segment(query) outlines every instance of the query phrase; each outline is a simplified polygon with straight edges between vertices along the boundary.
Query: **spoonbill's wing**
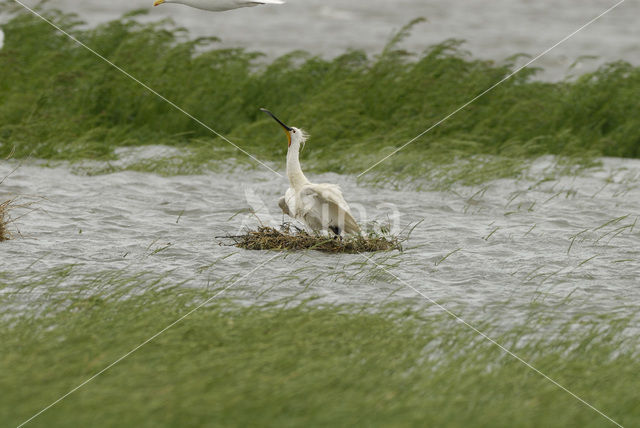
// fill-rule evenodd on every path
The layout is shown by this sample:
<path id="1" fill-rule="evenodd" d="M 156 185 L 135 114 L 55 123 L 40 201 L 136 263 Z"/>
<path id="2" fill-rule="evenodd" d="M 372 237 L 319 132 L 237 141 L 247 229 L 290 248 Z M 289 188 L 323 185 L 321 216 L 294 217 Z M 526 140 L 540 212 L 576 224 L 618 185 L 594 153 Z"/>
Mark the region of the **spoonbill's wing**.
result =
<path id="1" fill-rule="evenodd" d="M 295 192 L 291 187 L 286 192 L 284 196 L 280 198 L 279 202 L 279 206 L 283 212 L 285 214 L 291 217 L 295 217 L 296 209 L 295 196 Z"/>
<path id="2" fill-rule="evenodd" d="M 330 226 L 336 226 L 348 233 L 357 233 L 361 230 L 351 213 L 348 205 L 343 197 L 339 186 L 331 184 L 310 184 L 303 187 L 299 194 L 299 203 L 298 207 L 301 215 L 310 227 L 315 229 L 326 228 Z"/>

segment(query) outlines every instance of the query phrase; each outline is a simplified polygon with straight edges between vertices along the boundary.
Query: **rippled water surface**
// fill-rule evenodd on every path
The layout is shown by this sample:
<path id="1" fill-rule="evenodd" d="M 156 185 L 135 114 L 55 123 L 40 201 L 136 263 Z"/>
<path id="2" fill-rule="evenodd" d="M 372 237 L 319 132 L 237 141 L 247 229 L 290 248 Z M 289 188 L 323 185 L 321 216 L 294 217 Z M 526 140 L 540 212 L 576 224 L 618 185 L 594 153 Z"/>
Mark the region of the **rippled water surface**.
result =
<path id="1" fill-rule="evenodd" d="M 204 12 L 180 5 L 168 5 L 152 8 L 152 0 L 58 0 L 49 4 L 77 14 L 91 25 L 118 18 L 125 12 L 139 8 L 149 9 L 152 21 L 169 16 L 196 36 L 219 36 L 223 41 L 223 46 L 239 46 L 277 56 L 297 49 L 330 56 L 339 54 L 350 48 L 363 49 L 371 53 L 379 52 L 392 33 L 416 17 L 426 17 L 429 22 L 416 28 L 405 44 L 411 51 L 420 52 L 428 46 L 450 38 L 467 40 L 466 48 L 478 57 L 500 60 L 519 53 L 537 54 L 547 49 L 612 6 L 616 1 L 594 0 L 533 1 L 523 0 L 500 0 L 496 1 L 466 0 L 439 1 L 409 0 L 394 1 L 386 0 L 289 0 L 285 6 L 247 8 L 220 14 Z M 582 60 L 572 72 L 583 72 L 605 62 L 623 59 L 640 64 L 640 48 L 637 42 L 640 34 L 637 18 L 640 14 L 640 2 L 628 0 L 618 8 L 535 63 L 547 70 L 542 77 L 554 79 L 563 77 L 575 61 L 584 56 L 595 56 L 599 59 Z M 25 0 L 26 4 L 35 5 L 37 0 Z"/>
<path id="2" fill-rule="evenodd" d="M 529 180 L 503 179 L 478 188 L 462 187 L 449 191 L 413 191 L 398 189 L 374 189 L 357 185 L 352 177 L 329 174 L 310 177 L 315 181 L 340 182 L 349 201 L 366 211 L 367 220 L 381 220 L 394 213 L 387 204 L 394 204 L 400 212 L 400 227 L 423 220 L 414 230 L 403 253 L 374 255 L 374 260 L 387 268 L 386 272 L 368 263 L 361 255 L 330 255 L 306 251 L 276 258 L 230 290 L 230 295 L 249 303 L 295 295 L 318 296 L 328 302 L 366 302 L 399 299 L 420 300 L 407 284 L 449 307 L 471 309 L 478 316 L 486 315 L 498 303 L 506 322 L 523 315 L 517 306 L 537 301 L 553 304 L 571 295 L 571 303 L 562 312 L 625 311 L 625 305 L 640 301 L 638 278 L 640 271 L 640 224 L 636 224 L 640 211 L 640 161 L 604 159 L 603 166 L 576 176 L 545 180 L 551 159 L 541 159 L 532 166 Z M 218 281 L 246 273 L 274 255 L 270 252 L 251 252 L 221 245 L 217 236 L 258 224 L 254 216 L 245 213 L 251 204 L 264 222 L 281 220 L 276 201 L 286 188 L 286 181 L 266 171 L 245 171 L 189 176 L 164 177 L 147 173 L 125 172 L 94 176 L 75 175 L 67 165 L 52 168 L 25 164 L 8 177 L 0 189 L 0 197 L 22 195 L 20 202 L 34 201 L 34 210 L 15 222 L 23 236 L 0 245 L 0 265 L 5 277 L 17 279 L 73 264 L 75 276 L 115 270 L 126 274 L 161 273 L 167 281 L 191 287 L 207 287 Z M 0 178 L 15 168 L 15 162 L 0 162 Z M 165 148 L 151 148 L 151 155 L 159 155 Z M 74 275 L 62 281 L 72 285 Z M 16 208 L 14 217 L 27 210 Z"/>

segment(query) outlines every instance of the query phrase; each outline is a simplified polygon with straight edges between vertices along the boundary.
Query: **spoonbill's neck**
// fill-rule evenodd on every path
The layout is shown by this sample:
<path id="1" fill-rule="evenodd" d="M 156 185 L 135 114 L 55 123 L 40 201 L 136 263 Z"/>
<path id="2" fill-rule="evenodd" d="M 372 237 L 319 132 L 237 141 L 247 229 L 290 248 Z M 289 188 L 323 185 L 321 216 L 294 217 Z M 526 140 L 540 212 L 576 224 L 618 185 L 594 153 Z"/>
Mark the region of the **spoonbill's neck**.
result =
<path id="1" fill-rule="evenodd" d="M 309 182 L 302 171 L 299 159 L 299 155 L 301 143 L 301 139 L 294 134 L 292 137 L 292 142 L 288 149 L 287 158 L 287 175 L 291 186 L 295 191 Z"/>

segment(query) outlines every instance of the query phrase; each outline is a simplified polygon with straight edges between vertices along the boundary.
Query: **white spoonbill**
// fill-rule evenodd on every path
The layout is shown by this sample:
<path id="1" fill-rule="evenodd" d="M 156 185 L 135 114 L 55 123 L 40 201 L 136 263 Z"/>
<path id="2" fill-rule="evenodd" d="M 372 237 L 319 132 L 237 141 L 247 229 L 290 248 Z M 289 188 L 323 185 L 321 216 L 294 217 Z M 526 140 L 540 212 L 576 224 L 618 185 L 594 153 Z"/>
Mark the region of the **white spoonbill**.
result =
<path id="1" fill-rule="evenodd" d="M 360 232 L 360 228 L 351 213 L 349 207 L 342 194 L 340 187 L 334 184 L 324 183 L 319 184 L 311 183 L 305 176 L 301 168 L 299 157 L 300 148 L 306 143 L 307 135 L 303 130 L 293 127 L 288 127 L 272 113 L 265 109 L 261 109 L 279 123 L 284 129 L 288 139 L 288 147 L 286 169 L 290 187 L 279 201 L 279 206 L 285 214 L 300 221 L 314 231 L 329 230 L 339 236 L 343 232 L 350 234 L 356 234 Z"/>
<path id="2" fill-rule="evenodd" d="M 245 7 L 249 7 L 267 4 L 284 4 L 285 2 L 281 0 L 257 0 L 253 1 L 245 0 L 156 0 L 153 6 L 158 6 L 165 3 L 175 3 L 187 5 L 195 8 L 217 12 L 230 10 Z"/>

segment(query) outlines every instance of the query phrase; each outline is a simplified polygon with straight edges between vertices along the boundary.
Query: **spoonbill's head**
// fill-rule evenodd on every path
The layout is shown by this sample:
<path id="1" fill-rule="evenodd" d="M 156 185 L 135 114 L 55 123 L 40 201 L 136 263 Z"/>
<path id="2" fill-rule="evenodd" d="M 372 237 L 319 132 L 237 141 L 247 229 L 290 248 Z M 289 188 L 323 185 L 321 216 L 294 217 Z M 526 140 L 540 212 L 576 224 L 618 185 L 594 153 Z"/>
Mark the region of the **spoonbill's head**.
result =
<path id="1" fill-rule="evenodd" d="M 167 2 L 171 2 L 171 0 L 155 0 L 153 6 L 158 6 L 162 4 Z"/>
<path id="2" fill-rule="evenodd" d="M 288 140 L 288 147 L 291 147 L 292 144 L 303 147 L 307 139 L 307 135 L 305 131 L 301 129 L 294 127 L 290 127 L 286 125 L 280 120 L 271 112 L 267 109 L 261 108 L 260 110 L 264 112 L 273 118 L 284 130 L 287 136 Z"/>

